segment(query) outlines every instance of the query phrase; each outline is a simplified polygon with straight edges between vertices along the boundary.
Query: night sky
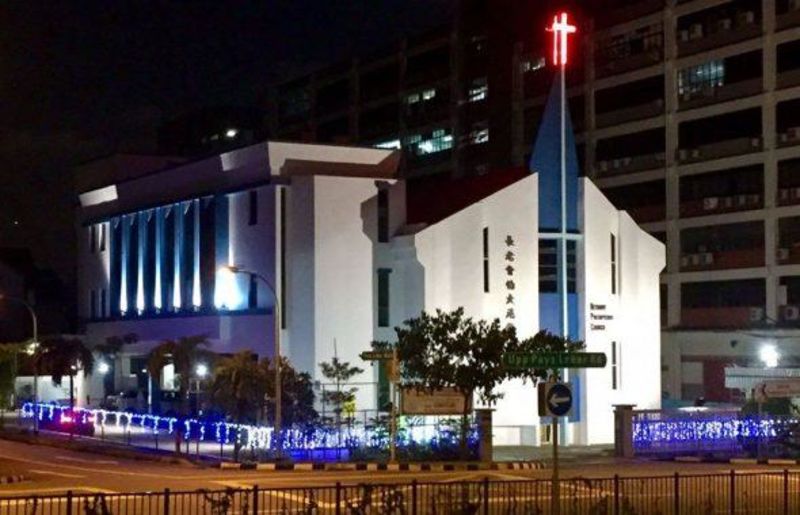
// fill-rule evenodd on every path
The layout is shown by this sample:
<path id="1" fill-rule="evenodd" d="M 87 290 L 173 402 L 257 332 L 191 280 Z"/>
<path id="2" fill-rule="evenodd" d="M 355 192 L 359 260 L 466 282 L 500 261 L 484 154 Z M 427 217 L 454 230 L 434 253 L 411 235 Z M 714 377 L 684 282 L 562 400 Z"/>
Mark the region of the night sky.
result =
<path id="1" fill-rule="evenodd" d="M 200 1 L 166 2 L 124 2 L 119 0 L 58 2 L 35 0 L 3 2 L 0 8 L 0 175 L 3 181 L 0 209 L 0 246 L 21 245 L 32 247 L 39 265 L 54 268 L 68 277 L 72 272 L 67 250 L 73 245 L 72 220 L 71 169 L 76 163 L 117 151 L 147 148 L 160 122 L 197 107 L 219 105 L 257 105 L 269 84 L 336 60 L 394 42 L 402 36 L 434 27 L 452 15 L 454 0 L 265 0 L 260 2 Z"/>

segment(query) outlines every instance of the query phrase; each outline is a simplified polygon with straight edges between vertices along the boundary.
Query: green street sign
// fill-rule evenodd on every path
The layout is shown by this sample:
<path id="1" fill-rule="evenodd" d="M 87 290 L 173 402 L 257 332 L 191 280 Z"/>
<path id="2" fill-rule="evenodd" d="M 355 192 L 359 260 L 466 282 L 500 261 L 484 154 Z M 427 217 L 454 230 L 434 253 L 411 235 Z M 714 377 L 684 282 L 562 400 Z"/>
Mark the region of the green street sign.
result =
<path id="1" fill-rule="evenodd" d="M 393 351 L 369 351 L 367 352 L 363 352 L 359 355 L 361 359 L 367 361 L 376 361 L 393 360 Z"/>
<path id="2" fill-rule="evenodd" d="M 537 369 L 578 368 L 602 368 L 606 366 L 607 360 L 605 353 L 507 353 L 503 355 L 503 363 L 506 368 L 518 370 Z"/>

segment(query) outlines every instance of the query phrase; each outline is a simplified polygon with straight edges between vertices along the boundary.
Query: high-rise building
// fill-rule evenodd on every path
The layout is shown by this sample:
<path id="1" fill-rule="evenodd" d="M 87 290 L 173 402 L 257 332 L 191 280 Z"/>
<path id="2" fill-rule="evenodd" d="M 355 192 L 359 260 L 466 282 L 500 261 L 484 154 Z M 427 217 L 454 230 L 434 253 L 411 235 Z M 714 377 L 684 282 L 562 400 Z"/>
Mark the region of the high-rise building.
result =
<path id="1" fill-rule="evenodd" d="M 797 0 L 617 0 L 582 13 L 580 57 L 568 79 L 569 102 L 583 169 L 613 202 L 668 245 L 667 266 L 661 281 L 663 344 L 662 388 L 667 399 L 738 402 L 758 378 L 791 375 L 787 368 L 800 362 L 800 159 L 800 7 Z M 487 173 L 496 168 L 525 163 L 542 116 L 552 73 L 544 64 L 549 50 L 540 34 L 546 22 L 541 6 L 526 7 L 510 2 L 465 2 L 454 23 L 427 37 L 403 41 L 391 51 L 350 61 L 277 86 L 274 96 L 276 135 L 309 140 L 355 142 L 404 149 L 403 173 L 408 177 L 447 172 L 456 177 Z M 761 360 L 775 348 L 779 360 Z"/>

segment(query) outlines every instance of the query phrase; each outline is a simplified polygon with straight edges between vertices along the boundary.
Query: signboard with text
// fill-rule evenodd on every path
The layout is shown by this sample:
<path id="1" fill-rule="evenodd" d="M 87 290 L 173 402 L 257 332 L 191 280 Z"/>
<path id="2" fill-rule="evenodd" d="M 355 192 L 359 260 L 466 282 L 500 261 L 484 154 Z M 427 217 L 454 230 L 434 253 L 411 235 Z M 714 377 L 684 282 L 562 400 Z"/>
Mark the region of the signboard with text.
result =
<path id="1" fill-rule="evenodd" d="M 605 368 L 607 361 L 605 353 L 591 353 L 575 352 L 573 353 L 507 353 L 503 355 L 503 363 L 506 368 L 516 370 L 543 369 L 576 368 Z"/>
<path id="2" fill-rule="evenodd" d="M 445 388 L 431 392 L 414 388 L 405 388 L 401 390 L 401 412 L 406 415 L 461 415 L 464 411 L 464 395 L 454 388 Z M 471 410 L 471 401 L 468 409 Z"/>

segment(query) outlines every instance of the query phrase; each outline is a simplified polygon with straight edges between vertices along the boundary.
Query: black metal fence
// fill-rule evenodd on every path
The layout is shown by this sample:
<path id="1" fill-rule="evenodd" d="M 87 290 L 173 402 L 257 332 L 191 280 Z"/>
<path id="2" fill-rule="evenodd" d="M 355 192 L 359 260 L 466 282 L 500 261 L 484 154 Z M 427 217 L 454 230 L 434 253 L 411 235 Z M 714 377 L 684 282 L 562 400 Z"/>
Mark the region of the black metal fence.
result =
<path id="1" fill-rule="evenodd" d="M 209 491 L 114 494 L 87 494 L 68 492 L 62 495 L 0 498 L 0 515 L 48 515 L 135 514 L 139 515 L 250 514 L 298 514 L 365 515 L 370 514 L 493 515 L 542 515 L 551 513 L 551 482 L 547 480 L 493 481 L 485 479 L 480 481 L 450 482 L 416 482 L 397 484 L 334 485 L 326 487 L 234 490 Z M 668 515 L 687 514 L 800 514 L 800 472 L 736 473 L 732 471 L 728 474 L 706 475 L 680 475 L 653 477 L 574 478 L 560 481 L 560 514 Z"/>

